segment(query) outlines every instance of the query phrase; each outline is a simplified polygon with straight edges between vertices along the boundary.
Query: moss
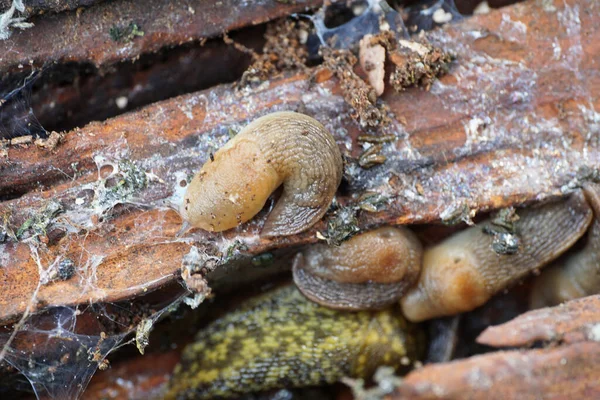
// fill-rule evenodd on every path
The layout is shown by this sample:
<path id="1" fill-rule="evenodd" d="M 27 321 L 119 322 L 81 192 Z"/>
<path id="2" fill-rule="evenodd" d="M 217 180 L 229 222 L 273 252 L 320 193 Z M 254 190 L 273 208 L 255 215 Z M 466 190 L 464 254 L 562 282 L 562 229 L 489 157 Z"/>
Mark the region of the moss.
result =
<path id="1" fill-rule="evenodd" d="M 102 189 L 98 190 L 96 197 L 96 201 L 99 207 L 103 209 L 108 209 L 119 203 L 123 203 L 132 198 L 134 194 L 147 187 L 148 180 L 145 172 L 129 160 L 121 160 L 118 164 L 118 173 L 114 176 L 110 177 L 105 181 Z"/>

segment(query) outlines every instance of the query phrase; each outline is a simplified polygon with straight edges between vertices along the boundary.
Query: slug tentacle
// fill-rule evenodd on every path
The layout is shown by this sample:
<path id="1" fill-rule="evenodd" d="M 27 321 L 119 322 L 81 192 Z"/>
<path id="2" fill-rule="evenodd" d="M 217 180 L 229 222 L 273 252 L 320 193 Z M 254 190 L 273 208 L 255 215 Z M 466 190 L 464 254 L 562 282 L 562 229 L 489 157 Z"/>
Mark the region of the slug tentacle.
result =
<path id="1" fill-rule="evenodd" d="M 516 253 L 497 254 L 494 250 L 493 243 L 494 237 L 488 233 L 491 226 L 491 220 L 456 234 L 441 243 L 424 251 L 423 268 L 418 283 L 401 301 L 403 312 L 410 321 L 417 321 L 469 311 L 485 303 L 490 297 L 556 258 L 574 244 L 585 232 L 591 221 L 592 213 L 581 192 L 576 192 L 566 201 L 547 204 L 540 207 L 519 210 L 519 220 L 515 222 L 516 233 L 521 241 Z"/>
<path id="2" fill-rule="evenodd" d="M 322 244 L 312 246 L 297 255 L 294 261 L 293 271 L 294 281 L 303 294 L 313 301 L 330 308 L 350 310 L 378 309 L 396 302 L 418 280 L 422 258 L 422 247 L 419 241 L 411 231 L 402 227 L 385 227 L 357 235 L 338 246 L 329 246 Z"/>
<path id="3" fill-rule="evenodd" d="M 334 383 L 343 377 L 369 378 L 378 366 L 385 365 L 399 368 L 409 360 L 414 361 L 421 346 L 420 338 L 415 329 L 403 319 L 397 306 L 382 311 L 349 313 L 332 310 L 310 302 L 291 285 L 273 291 L 248 302 L 245 306 L 214 322 L 198 334 L 194 343 L 187 346 L 171 380 L 166 399 L 201 399 L 238 397 L 242 394 L 278 388 L 290 388 Z"/>
<path id="4" fill-rule="evenodd" d="M 589 228 L 584 247 L 580 250 L 566 255 L 545 269 L 540 276 L 536 278 L 532 291 L 531 300 L 531 308 L 538 308 L 557 305 L 563 302 L 595 294 L 600 293 L 600 185 L 588 183 L 583 188 L 586 198 L 594 213 L 594 220 Z"/>
<path id="5" fill-rule="evenodd" d="M 214 155 L 214 161 L 208 161 L 194 178 L 187 189 L 181 209 L 182 217 L 194 226 L 211 231 L 221 231 L 229 229 L 249 220 L 261 210 L 268 198 L 276 188 L 283 184 L 282 195 L 268 217 L 260 235 L 267 236 L 292 235 L 306 230 L 320 219 L 327 210 L 341 181 L 343 165 L 341 154 L 333 137 L 319 122 L 308 116 L 292 112 L 277 112 L 259 118 L 247 126 Z"/>

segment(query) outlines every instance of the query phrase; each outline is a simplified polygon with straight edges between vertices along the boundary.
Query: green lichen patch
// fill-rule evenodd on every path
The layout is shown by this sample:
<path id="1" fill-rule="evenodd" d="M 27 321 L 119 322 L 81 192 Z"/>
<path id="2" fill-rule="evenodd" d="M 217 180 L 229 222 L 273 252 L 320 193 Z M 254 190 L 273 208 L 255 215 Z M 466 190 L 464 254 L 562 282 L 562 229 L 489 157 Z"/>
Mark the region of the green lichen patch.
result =
<path id="1" fill-rule="evenodd" d="M 96 192 L 96 198 L 95 200 L 96 206 L 104 211 L 113 207 L 119 203 L 125 203 L 132 199 L 136 193 L 147 187 L 148 179 L 145 171 L 140 168 L 132 162 L 127 160 L 122 160 L 118 162 L 118 172 L 104 180 Z"/>
<path id="2" fill-rule="evenodd" d="M 138 25 L 132 21 L 128 25 L 122 26 L 114 25 L 110 28 L 109 33 L 110 37 L 113 41 L 123 43 L 127 43 L 133 41 L 136 37 L 140 37 L 144 36 L 144 33 Z"/>
<path id="3" fill-rule="evenodd" d="M 240 252 L 248 250 L 248 246 L 240 240 L 236 240 L 226 249 L 225 254 L 222 263 L 226 263 L 234 259 L 238 256 Z"/>
<path id="4" fill-rule="evenodd" d="M 41 209 L 35 212 L 27 219 L 23 222 L 16 232 L 15 237 L 18 241 L 24 238 L 28 232 L 30 237 L 39 236 L 45 236 L 49 226 L 50 226 L 55 218 L 64 211 L 64 209 L 61 204 L 55 201 L 50 201 Z"/>

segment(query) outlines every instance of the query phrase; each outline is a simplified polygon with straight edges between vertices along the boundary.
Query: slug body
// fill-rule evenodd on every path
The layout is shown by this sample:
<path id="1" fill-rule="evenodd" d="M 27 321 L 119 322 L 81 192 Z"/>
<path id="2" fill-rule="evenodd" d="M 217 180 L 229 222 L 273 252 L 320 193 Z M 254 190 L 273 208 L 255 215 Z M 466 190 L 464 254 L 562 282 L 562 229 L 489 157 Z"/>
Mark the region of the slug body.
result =
<path id="1" fill-rule="evenodd" d="M 563 302 L 595 294 L 600 293 L 600 185 L 587 183 L 583 188 L 586 198 L 594 213 L 594 218 L 585 241 L 584 247 L 578 251 L 565 255 L 543 271 L 534 283 L 531 299 L 531 308 L 538 308 L 557 305 Z"/>
<path id="2" fill-rule="evenodd" d="M 494 237 L 485 232 L 492 222 L 487 221 L 480 225 L 465 230 L 454 235 L 437 245 L 425 250 L 423 260 L 423 268 L 417 285 L 402 298 L 401 305 L 405 316 L 412 321 L 421 321 L 441 316 L 447 316 L 469 311 L 483 304 L 492 296 L 520 280 L 534 270 L 541 268 L 564 252 L 584 234 L 592 219 L 592 213 L 582 194 L 578 192 L 570 196 L 568 200 L 544 205 L 540 207 L 520 210 L 516 230 L 521 242 L 517 252 L 513 254 L 497 254 L 492 247 Z"/>
<path id="3" fill-rule="evenodd" d="M 191 226 L 217 232 L 229 229 L 249 220 L 261 210 L 274 190 L 283 185 L 282 195 L 268 217 L 261 233 L 265 236 L 292 235 L 306 230 L 322 217 L 331 203 L 342 177 L 343 163 L 340 151 L 332 135 L 317 120 L 302 114 L 291 112 L 277 112 L 259 118 L 248 125 L 215 154 L 194 177 L 185 194 L 181 208 L 181 215 Z"/>
<path id="4" fill-rule="evenodd" d="M 198 334 L 195 343 L 191 344 L 184 350 L 181 362 L 175 369 L 166 399 L 201 399 L 238 397 L 242 394 L 278 388 L 290 388 L 334 383 L 344 376 L 369 378 L 378 366 L 385 365 L 399 368 L 408 358 L 413 361 L 420 343 L 413 327 L 403 319 L 397 306 L 382 311 L 349 313 L 332 310 L 318 305 L 308 300 L 293 286 L 285 286 L 259 297 L 237 310 L 214 322 Z"/>
<path id="5" fill-rule="evenodd" d="M 357 310 L 382 308 L 397 301 L 418 279 L 422 260 L 422 247 L 416 236 L 408 229 L 401 227 L 385 227 L 357 235 L 338 246 L 328 246 L 323 244 L 313 245 L 297 255 L 293 267 L 294 281 L 303 294 L 315 302 L 334 309 Z"/>

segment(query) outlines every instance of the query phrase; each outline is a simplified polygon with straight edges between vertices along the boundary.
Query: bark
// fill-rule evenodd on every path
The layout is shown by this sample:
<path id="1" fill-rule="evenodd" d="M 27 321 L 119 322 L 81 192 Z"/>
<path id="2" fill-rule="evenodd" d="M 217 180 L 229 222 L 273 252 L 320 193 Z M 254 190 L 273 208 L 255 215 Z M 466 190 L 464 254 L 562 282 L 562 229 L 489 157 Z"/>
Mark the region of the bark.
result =
<path id="1" fill-rule="evenodd" d="M 334 235 L 326 226 L 337 219 L 333 211 L 306 233 L 290 237 L 267 239 L 258 236 L 267 211 L 236 229 L 220 234 L 195 231 L 179 239 L 175 235 L 182 221 L 170 205 L 177 206 L 183 183 L 230 135 L 257 117 L 276 110 L 299 110 L 325 123 L 348 157 L 357 157 L 363 150 L 356 137 L 368 133 L 353 118 L 336 79 L 325 73 L 312 80 L 310 74 L 290 73 L 251 90 L 222 86 L 156 103 L 137 111 L 66 133 L 62 142 L 53 151 L 32 145 L 8 147 L 8 156 L 0 160 L 0 195 L 22 196 L 0 203 L 2 222 L 20 237 L 0 243 L 0 283 L 0 322 L 12 321 L 29 307 L 31 312 L 50 306 L 122 300 L 174 281 L 180 274 L 184 256 L 200 255 L 194 270 L 217 268 L 207 278 L 211 285 L 235 268 L 241 268 L 239 279 L 258 270 L 248 267 L 251 257 L 260 253 L 318 242 L 317 233 Z M 600 158 L 598 125 L 600 32 L 591 0 L 547 3 L 530 2 L 466 20 L 429 34 L 429 41 L 457 55 L 449 74 L 426 91 L 416 88 L 399 94 L 388 90 L 382 97 L 393 113 L 392 122 L 375 133 L 396 135 L 398 140 L 384 146 L 385 164 L 365 170 L 349 162 L 347 187 L 337 195 L 337 202 L 354 210 L 359 230 L 382 224 L 410 224 L 469 219 L 474 213 L 558 197 L 577 187 L 583 168 L 597 168 Z M 358 211 L 360 195 L 374 191 L 387 199 L 377 212 Z M 67 258 L 74 263 L 76 273 L 65 280 L 50 279 L 54 270 Z M 60 211 L 48 217 L 53 202 L 59 202 Z"/>

